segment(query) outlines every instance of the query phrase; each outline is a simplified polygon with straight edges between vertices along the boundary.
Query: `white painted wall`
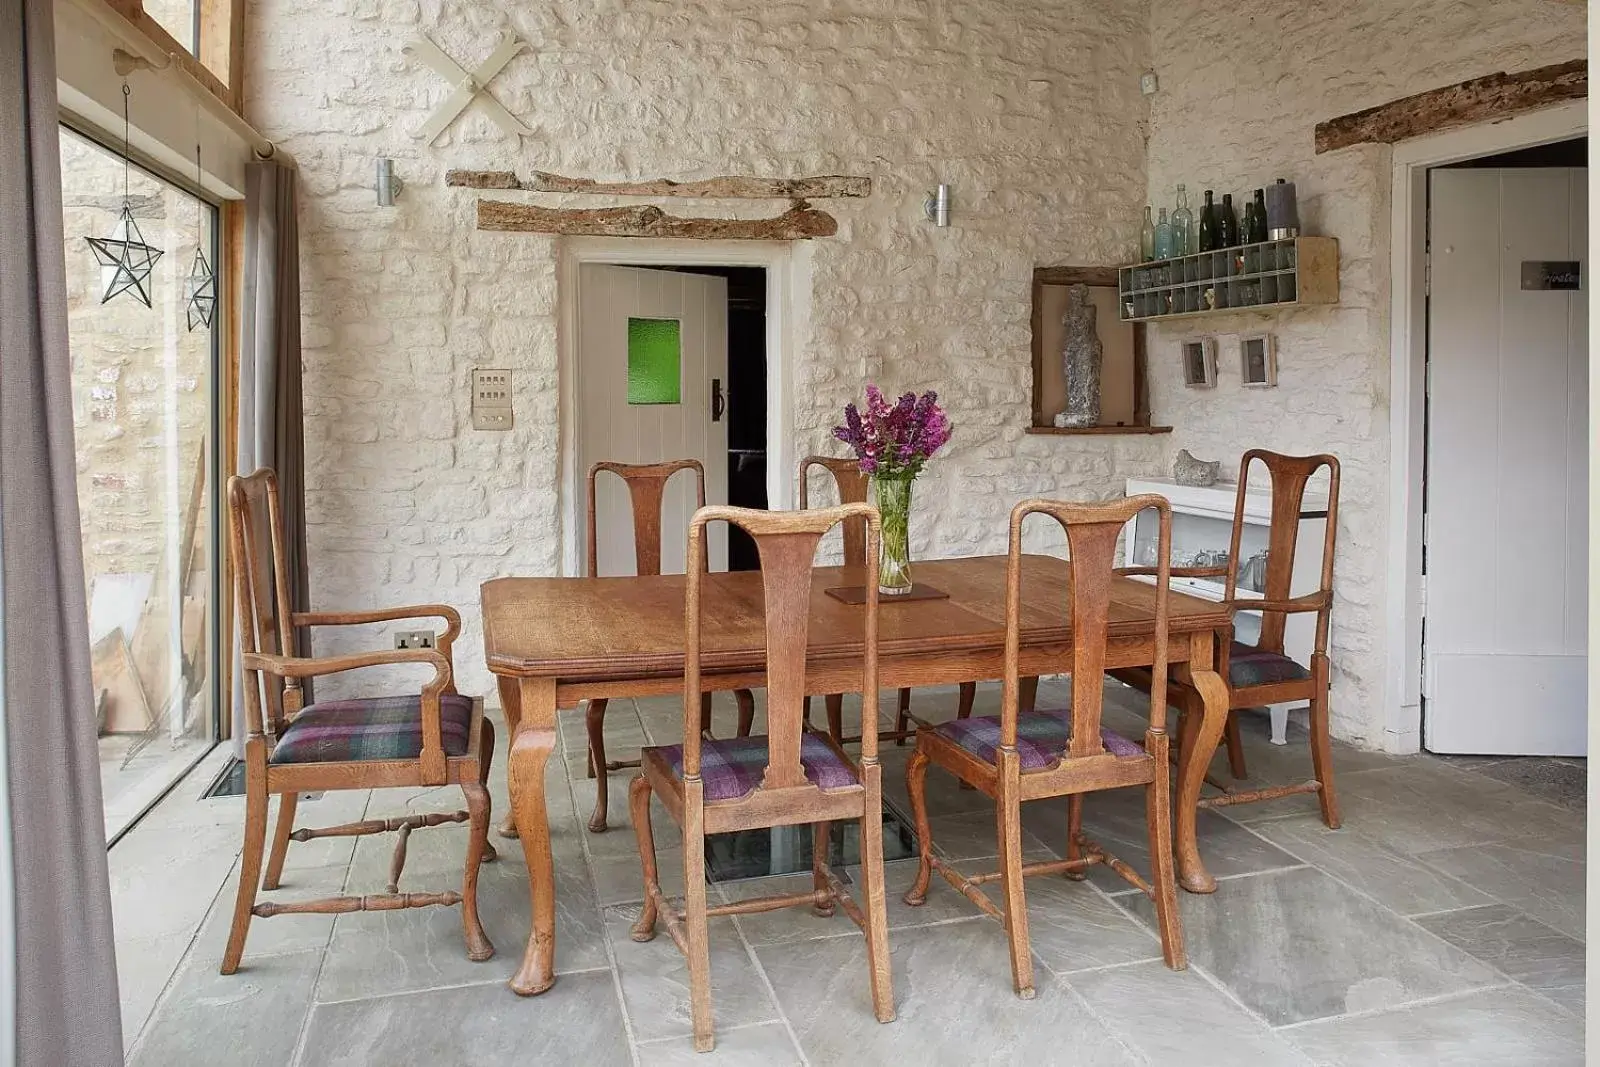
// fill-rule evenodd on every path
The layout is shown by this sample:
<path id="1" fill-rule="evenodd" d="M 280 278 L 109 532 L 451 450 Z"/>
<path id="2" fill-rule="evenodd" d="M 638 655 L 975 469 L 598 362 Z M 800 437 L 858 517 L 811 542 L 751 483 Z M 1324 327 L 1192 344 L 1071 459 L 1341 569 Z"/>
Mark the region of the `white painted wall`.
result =
<path id="1" fill-rule="evenodd" d="M 318 607 L 441 600 L 461 606 L 468 627 L 457 656 L 463 691 L 486 692 L 477 609 L 479 583 L 500 574 L 556 574 L 559 567 L 556 242 L 542 236 L 476 232 L 473 191 L 443 187 L 446 168 L 536 168 L 587 177 L 866 174 L 875 182 L 871 199 L 821 204 L 841 221 L 838 237 L 802 244 L 795 255 L 794 455 L 828 449 L 828 431 L 869 375 L 891 388 L 938 388 L 957 426 L 954 443 L 921 481 L 912 535 L 919 555 L 1002 550 L 1009 506 L 1028 495 L 1114 496 L 1126 474 L 1159 472 L 1163 445 L 1149 437 L 1074 439 L 1030 437 L 1030 275 L 1036 264 L 1117 262 L 1134 247 L 1145 182 L 1139 73 L 1148 63 L 1148 6 L 1123 0 L 976 0 L 940 5 L 898 0 L 773 5 L 765 0 L 668 0 L 655 4 L 561 0 L 530 6 L 471 0 L 283 0 L 249 6 L 247 117 L 300 161 L 311 578 Z M 493 92 L 538 134 L 514 145 L 474 109 L 432 147 L 410 137 L 447 88 L 400 49 L 423 32 L 470 68 L 508 23 L 533 45 L 493 83 Z M 515 370 L 516 429 L 505 434 L 470 430 L 468 374 L 477 365 Z M 391 155 L 409 187 L 393 209 L 377 208 L 370 190 L 374 157 Z M 953 226 L 937 230 L 921 218 L 924 192 L 942 180 L 954 188 Z M 683 202 L 678 212 L 775 214 L 781 203 Z M 319 651 L 333 651 L 372 637 L 319 637 Z M 538 197 L 543 204 L 611 204 L 599 197 Z"/>
<path id="2" fill-rule="evenodd" d="M 1177 182 L 1241 194 L 1281 176 L 1297 181 L 1303 231 L 1340 239 L 1342 299 L 1337 307 L 1274 318 L 1242 314 L 1204 320 L 1220 340 L 1219 386 L 1202 392 L 1183 388 L 1176 344 L 1187 332 L 1174 324 L 1151 331 L 1152 406 L 1159 420 L 1175 425 L 1170 448 L 1186 447 L 1203 459 L 1221 458 L 1230 474 L 1243 450 L 1256 445 L 1291 452 L 1332 451 L 1344 464 L 1332 642 L 1334 733 L 1373 747 L 1398 743 L 1384 734 L 1385 600 L 1392 575 L 1386 564 L 1389 468 L 1389 147 L 1368 145 L 1315 156 L 1312 128 L 1322 120 L 1483 74 L 1560 62 L 1584 56 L 1584 5 L 1553 0 L 1505 3 L 1488 0 L 1360 0 L 1332 5 L 1275 0 L 1241 6 L 1178 0 L 1152 5 L 1151 36 L 1162 91 L 1153 98 L 1148 162 L 1150 198 L 1169 207 Z M 1272 390 L 1241 389 L 1233 358 L 1238 333 L 1271 328 L 1278 334 L 1279 388 Z"/>

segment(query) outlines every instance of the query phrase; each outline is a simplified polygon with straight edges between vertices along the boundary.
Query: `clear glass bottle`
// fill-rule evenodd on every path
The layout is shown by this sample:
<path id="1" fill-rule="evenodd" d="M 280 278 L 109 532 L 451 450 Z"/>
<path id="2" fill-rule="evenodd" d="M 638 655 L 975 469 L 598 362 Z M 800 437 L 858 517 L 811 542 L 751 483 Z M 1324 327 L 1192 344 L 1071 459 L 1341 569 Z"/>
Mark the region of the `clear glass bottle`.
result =
<path id="1" fill-rule="evenodd" d="M 1155 258 L 1154 247 L 1154 229 L 1151 217 L 1151 208 L 1147 205 L 1144 211 L 1144 218 L 1140 233 L 1140 262 L 1149 262 Z"/>
<path id="2" fill-rule="evenodd" d="M 1194 217 L 1190 209 L 1188 195 L 1184 184 L 1177 184 L 1176 206 L 1171 219 L 1173 232 L 1173 255 L 1180 256 L 1196 251 L 1193 229 Z"/>
<path id="3" fill-rule="evenodd" d="M 1173 254 L 1173 230 L 1165 208 L 1161 208 L 1154 229 L 1154 259 L 1161 260 L 1170 258 Z"/>

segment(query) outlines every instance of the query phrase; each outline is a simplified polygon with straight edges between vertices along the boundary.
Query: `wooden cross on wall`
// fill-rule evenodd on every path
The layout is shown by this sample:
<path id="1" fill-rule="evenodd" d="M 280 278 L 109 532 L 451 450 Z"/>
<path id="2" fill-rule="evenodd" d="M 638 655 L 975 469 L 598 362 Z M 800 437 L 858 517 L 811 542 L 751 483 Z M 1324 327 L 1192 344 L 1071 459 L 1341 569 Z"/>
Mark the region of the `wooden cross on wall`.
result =
<path id="1" fill-rule="evenodd" d="M 527 46 L 515 33 L 503 30 L 497 48 L 470 74 L 425 36 L 405 46 L 402 52 L 421 61 L 455 87 L 417 132 L 417 139 L 431 142 L 462 114 L 473 100 L 481 98 L 488 116 L 504 132 L 513 139 L 535 133 L 514 116 L 488 92 L 488 85 L 510 61 Z"/>

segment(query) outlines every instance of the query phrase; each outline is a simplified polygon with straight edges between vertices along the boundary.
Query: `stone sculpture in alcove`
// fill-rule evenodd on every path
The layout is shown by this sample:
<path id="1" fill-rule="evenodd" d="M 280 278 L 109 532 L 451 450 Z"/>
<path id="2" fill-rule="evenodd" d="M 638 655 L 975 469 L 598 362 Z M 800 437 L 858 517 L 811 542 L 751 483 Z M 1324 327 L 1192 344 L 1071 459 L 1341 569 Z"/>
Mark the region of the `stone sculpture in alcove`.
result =
<path id="1" fill-rule="evenodd" d="M 1101 413 L 1101 391 L 1100 387 L 1103 347 L 1096 328 L 1096 308 L 1087 285 L 1077 284 L 1069 287 L 1067 308 L 1062 320 L 1063 330 L 1062 360 L 1066 394 L 1066 406 L 1053 420 L 1057 428 L 1080 428 L 1098 425 Z"/>

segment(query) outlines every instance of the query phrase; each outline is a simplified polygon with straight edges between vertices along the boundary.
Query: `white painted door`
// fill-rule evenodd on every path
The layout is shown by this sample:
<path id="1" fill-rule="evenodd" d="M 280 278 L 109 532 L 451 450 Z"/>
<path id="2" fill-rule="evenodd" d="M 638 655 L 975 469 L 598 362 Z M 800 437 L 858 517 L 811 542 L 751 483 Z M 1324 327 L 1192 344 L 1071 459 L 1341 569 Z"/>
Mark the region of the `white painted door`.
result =
<path id="1" fill-rule="evenodd" d="M 1585 292 L 1523 286 L 1525 264 L 1538 274 L 1540 261 L 1581 261 L 1587 234 L 1585 169 L 1579 168 L 1438 169 L 1431 174 L 1425 645 L 1424 652 L 1425 745 L 1431 751 L 1449 753 L 1579 755 L 1586 754 L 1587 468 L 1587 313 Z"/>
<path id="2" fill-rule="evenodd" d="M 580 267 L 576 433 L 579 478 L 597 461 L 648 463 L 697 458 L 705 465 L 708 503 L 727 502 L 727 424 L 724 414 L 727 378 L 727 281 L 719 276 L 585 263 Z M 635 574 L 633 520 L 628 491 L 619 477 L 601 473 L 596 496 L 598 571 L 601 576 Z M 669 484 L 662 503 L 662 572 L 681 573 L 684 569 L 688 525 L 695 506 L 693 474 L 680 471 Z M 708 542 L 711 569 L 727 569 L 727 537 L 725 525 L 713 525 Z M 713 390 L 724 399 L 714 413 Z M 579 545 L 586 544 L 587 530 L 579 530 Z"/>

